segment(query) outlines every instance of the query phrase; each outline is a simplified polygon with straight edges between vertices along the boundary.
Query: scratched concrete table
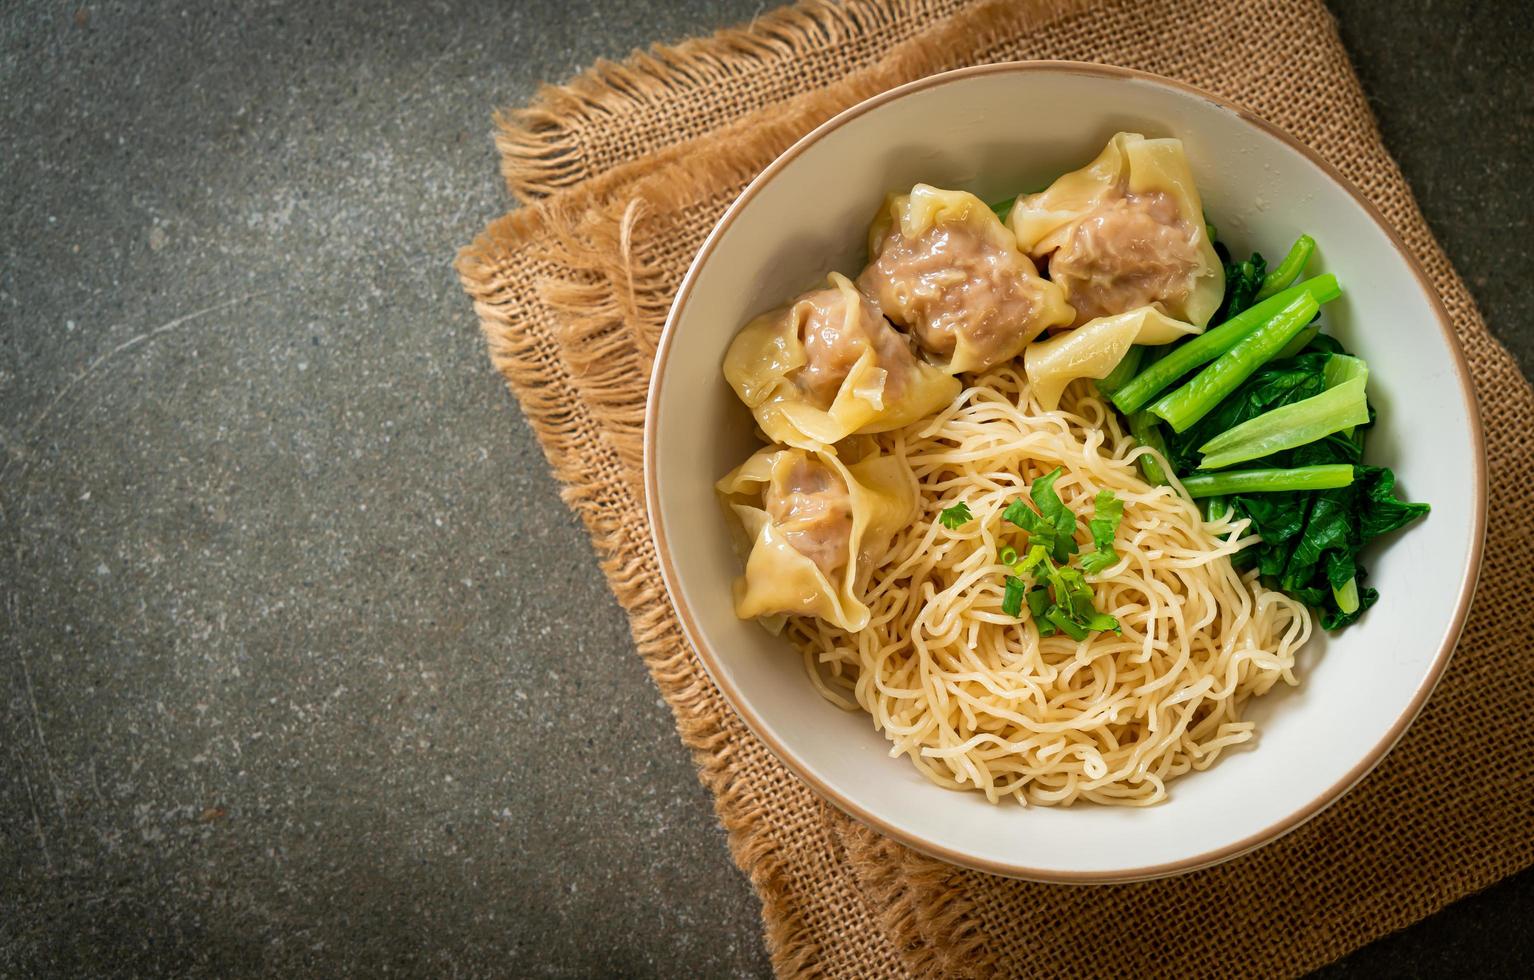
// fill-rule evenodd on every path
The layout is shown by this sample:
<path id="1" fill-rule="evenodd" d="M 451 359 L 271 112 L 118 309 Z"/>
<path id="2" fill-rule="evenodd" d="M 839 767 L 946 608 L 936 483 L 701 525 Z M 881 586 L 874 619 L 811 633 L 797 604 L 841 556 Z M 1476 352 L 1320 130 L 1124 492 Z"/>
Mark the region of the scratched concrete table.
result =
<path id="1" fill-rule="evenodd" d="M 561 504 L 531 436 L 492 370 L 449 264 L 456 248 L 507 206 L 489 139 L 489 113 L 600 57 L 750 18 L 758 0 L 658 2 L 311 4 L 284 0 L 262 4 L 8 5 L 0 13 L 0 605 L 0 975 L 765 975 L 757 909 L 600 577 L 585 537 Z M 1534 148 L 1534 71 L 1521 4 L 1484 5 L 1449 15 L 1423 0 L 1387 7 L 1349 0 L 1336 7 L 1389 141 L 1495 329 L 1534 369 L 1534 327 L 1523 311 L 1534 264 L 1525 242 L 1534 206 L 1526 165 Z M 1509 970 L 1528 955 L 1534 876 L 1525 873 L 1330 968 L 1331 976 Z"/>

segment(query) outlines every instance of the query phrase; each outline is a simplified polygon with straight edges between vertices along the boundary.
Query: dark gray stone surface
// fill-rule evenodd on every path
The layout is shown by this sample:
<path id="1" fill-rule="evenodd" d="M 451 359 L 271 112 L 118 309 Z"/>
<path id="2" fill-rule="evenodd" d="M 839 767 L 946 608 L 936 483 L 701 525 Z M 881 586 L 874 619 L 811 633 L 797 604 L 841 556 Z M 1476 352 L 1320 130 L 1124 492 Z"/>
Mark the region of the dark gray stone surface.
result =
<path id="1" fill-rule="evenodd" d="M 536 446 L 485 359 L 472 315 L 449 266 L 455 250 L 507 205 L 488 138 L 489 113 L 600 57 L 751 17 L 761 2 L 451 3 L 306 4 L 8 5 L 0 12 L 0 897 L 0 975 L 764 975 L 756 906 L 598 572 L 586 538 L 559 501 Z M 1530 275 L 1531 66 L 1524 6 L 1504 3 L 1449 15 L 1420 0 L 1390 9 L 1351 0 L 1336 6 L 1391 145 L 1496 329 L 1534 369 L 1534 333 L 1520 307 Z M 1331 968 L 1345 976 L 1508 969 L 1525 956 L 1534 877 L 1526 873 Z"/>

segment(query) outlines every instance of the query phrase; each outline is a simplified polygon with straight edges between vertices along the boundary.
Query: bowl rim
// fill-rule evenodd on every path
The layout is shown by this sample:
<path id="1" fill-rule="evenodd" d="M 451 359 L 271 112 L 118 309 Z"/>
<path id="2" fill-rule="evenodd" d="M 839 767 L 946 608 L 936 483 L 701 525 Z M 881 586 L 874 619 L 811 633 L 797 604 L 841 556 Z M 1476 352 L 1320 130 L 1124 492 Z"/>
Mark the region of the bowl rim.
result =
<path id="1" fill-rule="evenodd" d="M 887 90 L 843 110 L 793 143 L 758 174 L 718 220 L 692 261 L 674 299 L 657 344 L 645 409 L 643 443 L 643 486 L 652 539 L 668 597 L 686 637 L 729 704 L 778 759 L 818 795 L 861 822 L 915 850 L 948 863 L 996 875 L 1065 884 L 1121 883 L 1169 876 L 1208 867 L 1248 853 L 1300 827 L 1342 797 L 1374 769 L 1414 721 L 1444 673 L 1463 630 L 1482 565 L 1486 522 L 1487 467 L 1481 413 L 1464 352 L 1438 291 L 1408 247 L 1375 205 L 1330 163 L 1288 133 L 1245 108 L 1195 86 L 1152 73 L 1116 66 L 1061 60 L 1003 62 L 967 67 L 928 76 Z M 676 327 L 704 264 L 746 205 L 789 163 L 829 134 L 871 110 L 914 93 L 983 75 L 1058 73 L 1151 84 L 1212 103 L 1295 150 L 1358 204 L 1402 258 L 1429 300 L 1432 312 L 1452 356 L 1454 376 L 1464 403 L 1474 449 L 1472 536 L 1469 560 L 1459 586 L 1454 613 L 1422 682 L 1390 728 L 1348 772 L 1312 799 L 1239 841 L 1180 859 L 1138 867 L 1098 871 L 1043 869 L 981 857 L 927 841 L 890 823 L 816 776 L 752 709 L 749 701 L 728 678 L 675 585 L 679 582 L 659 507 L 656 447 L 659 396 Z"/>

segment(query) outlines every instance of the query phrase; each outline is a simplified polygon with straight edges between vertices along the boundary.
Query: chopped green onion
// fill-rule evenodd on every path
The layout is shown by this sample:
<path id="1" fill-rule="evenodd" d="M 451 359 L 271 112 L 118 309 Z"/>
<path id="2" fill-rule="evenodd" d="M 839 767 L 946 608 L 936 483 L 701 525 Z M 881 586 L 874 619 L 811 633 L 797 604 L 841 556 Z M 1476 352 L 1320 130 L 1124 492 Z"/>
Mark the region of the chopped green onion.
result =
<path id="1" fill-rule="evenodd" d="M 1010 575 L 1006 577 L 1002 606 L 1003 614 L 1013 617 L 1020 616 L 1027 587 L 1025 582 L 1020 578 Z"/>
<path id="2" fill-rule="evenodd" d="M 1063 472 L 1063 466 L 1036 480 L 1030 490 L 1030 496 L 1039 510 L 1035 512 L 1019 499 L 1012 501 L 1003 512 L 1003 519 L 1029 533 L 1029 546 L 1043 544 L 1057 562 L 1064 562 L 1079 549 L 1074 537 L 1076 527 L 1074 514 L 1060 499 L 1052 487 Z"/>
<path id="3" fill-rule="evenodd" d="M 1319 311 L 1319 305 L 1313 296 L 1306 293 L 1297 297 L 1280 312 L 1247 335 L 1206 367 L 1188 383 L 1164 396 L 1150 407 L 1152 412 L 1170 423 L 1175 431 L 1181 433 L 1193 425 L 1273 357 L 1299 333 Z"/>
<path id="4" fill-rule="evenodd" d="M 1334 275 L 1325 274 L 1297 284 L 1256 304 L 1218 326 L 1179 345 L 1145 369 L 1112 396 L 1113 403 L 1123 412 L 1129 414 L 1141 409 L 1162 391 L 1187 373 L 1227 352 L 1247 335 L 1265 324 L 1301 295 L 1311 295 L 1319 305 L 1341 296 L 1341 290 Z"/>
<path id="5" fill-rule="evenodd" d="M 1266 275 L 1255 297 L 1259 301 L 1272 296 L 1291 285 L 1303 272 L 1313 253 L 1316 245 L 1314 239 L 1307 235 L 1301 235 L 1280 264 Z"/>
<path id="6" fill-rule="evenodd" d="M 939 515 L 939 522 L 946 528 L 950 530 L 956 530 L 974 519 L 966 503 L 962 501 L 941 511 Z"/>
<path id="7" fill-rule="evenodd" d="M 1029 549 L 1028 556 L 1016 564 L 1015 569 L 1018 575 L 1029 572 L 1043 564 L 1047 563 L 1048 557 L 1048 550 L 1042 545 L 1035 545 Z"/>
<path id="8" fill-rule="evenodd" d="M 1011 566 L 1018 564 L 1018 555 L 1015 549 L 1010 546 L 1003 546 L 999 552 L 999 562 L 1004 565 Z"/>
<path id="9" fill-rule="evenodd" d="M 1084 625 L 1078 624 L 1057 605 L 1046 611 L 1045 617 L 1048 622 L 1059 630 L 1078 642 L 1086 639 L 1090 633 Z"/>
<path id="10" fill-rule="evenodd" d="M 1199 499 L 1214 496 L 1251 493 L 1335 489 L 1350 485 L 1354 477 L 1354 467 L 1349 464 L 1325 464 L 1289 469 L 1258 469 L 1236 470 L 1214 473 L 1196 473 L 1181 480 L 1190 498 Z"/>

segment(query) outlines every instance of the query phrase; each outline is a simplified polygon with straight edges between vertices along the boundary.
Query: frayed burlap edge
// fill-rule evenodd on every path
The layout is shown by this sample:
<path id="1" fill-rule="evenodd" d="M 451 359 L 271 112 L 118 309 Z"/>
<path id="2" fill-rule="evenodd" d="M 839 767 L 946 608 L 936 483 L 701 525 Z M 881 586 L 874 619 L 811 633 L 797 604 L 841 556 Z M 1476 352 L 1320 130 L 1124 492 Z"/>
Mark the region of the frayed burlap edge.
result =
<path id="1" fill-rule="evenodd" d="M 751 73 L 802 57 L 808 49 L 840 46 L 853 37 L 903 22 L 913 24 L 953 9 L 957 0 L 871 0 L 858 4 L 844 4 L 831 0 L 805 0 L 758 16 L 747 25 L 720 30 L 710 36 L 634 52 L 620 64 L 604 59 L 564 84 L 542 86 L 529 106 L 497 112 L 495 143 L 502 157 L 502 172 L 510 191 L 525 203 L 543 199 L 608 169 L 608 165 L 587 160 L 581 130 L 668 101 L 676 89 L 732 84 Z"/>

